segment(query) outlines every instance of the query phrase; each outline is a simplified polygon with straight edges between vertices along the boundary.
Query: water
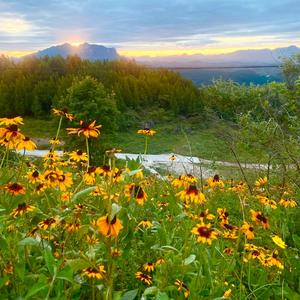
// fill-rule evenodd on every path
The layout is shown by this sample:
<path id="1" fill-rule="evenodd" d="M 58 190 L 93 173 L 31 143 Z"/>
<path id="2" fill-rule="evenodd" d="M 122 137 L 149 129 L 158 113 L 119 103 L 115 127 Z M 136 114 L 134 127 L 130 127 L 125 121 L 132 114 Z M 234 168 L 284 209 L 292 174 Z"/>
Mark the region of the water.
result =
<path id="1" fill-rule="evenodd" d="M 238 83 L 247 85 L 254 84 L 264 84 L 275 81 L 276 82 L 283 82 L 283 76 L 279 67 L 256 67 L 254 68 L 234 68 L 226 69 L 222 68 L 218 69 L 183 69 L 175 70 L 187 79 L 192 80 L 195 84 L 199 86 L 203 84 L 210 84 L 213 80 L 217 79 L 232 80 Z"/>

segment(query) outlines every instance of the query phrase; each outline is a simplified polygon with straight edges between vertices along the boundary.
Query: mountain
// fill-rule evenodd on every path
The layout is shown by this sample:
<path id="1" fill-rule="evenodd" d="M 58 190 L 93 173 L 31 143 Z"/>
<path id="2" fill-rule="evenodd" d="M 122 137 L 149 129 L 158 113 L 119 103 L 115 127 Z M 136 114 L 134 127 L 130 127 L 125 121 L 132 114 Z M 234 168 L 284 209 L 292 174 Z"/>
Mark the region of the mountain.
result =
<path id="1" fill-rule="evenodd" d="M 41 57 L 48 56 L 60 56 L 65 57 L 73 55 L 77 55 L 83 59 L 92 60 L 92 61 L 99 60 L 114 60 L 120 57 L 115 48 L 108 48 L 100 45 L 84 43 L 78 46 L 73 46 L 68 43 L 63 44 L 55 46 L 39 51 L 35 53 L 31 54 L 31 56 Z"/>
<path id="2" fill-rule="evenodd" d="M 191 55 L 179 55 L 165 56 L 149 57 L 151 56 L 136 57 L 135 60 L 140 63 L 154 67 L 165 67 L 169 68 L 176 67 L 191 67 L 189 68 L 198 67 L 234 67 L 257 66 L 276 66 L 281 64 L 283 58 L 288 57 L 300 52 L 300 48 L 293 46 L 283 48 L 278 48 L 273 50 L 269 49 L 249 50 L 241 50 L 226 54 L 210 55 L 197 54 Z"/>

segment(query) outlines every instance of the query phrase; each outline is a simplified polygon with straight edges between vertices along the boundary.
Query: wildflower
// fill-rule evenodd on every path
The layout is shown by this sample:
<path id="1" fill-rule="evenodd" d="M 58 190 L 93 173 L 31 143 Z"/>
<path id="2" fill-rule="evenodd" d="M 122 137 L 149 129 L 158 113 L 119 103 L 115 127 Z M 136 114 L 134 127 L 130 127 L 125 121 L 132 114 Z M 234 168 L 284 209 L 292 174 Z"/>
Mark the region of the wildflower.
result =
<path id="1" fill-rule="evenodd" d="M 51 218 L 53 217 L 49 218 L 38 223 L 38 227 L 41 229 L 46 230 L 49 228 L 55 228 L 57 226 L 58 222 L 57 218 Z"/>
<path id="2" fill-rule="evenodd" d="M 210 220 L 212 220 L 216 217 L 212 214 L 210 214 L 208 209 L 205 209 L 207 210 L 201 212 L 198 216 L 198 217 L 200 221 L 204 221 L 205 219 Z"/>
<path id="3" fill-rule="evenodd" d="M 100 280 L 104 278 L 106 271 L 104 266 L 102 265 L 98 265 L 100 266 L 93 267 L 89 267 L 82 270 L 82 275 L 87 276 L 89 278 L 95 279 L 99 279 Z"/>
<path id="4" fill-rule="evenodd" d="M 157 259 L 157 261 L 155 262 L 155 266 L 157 266 L 165 263 L 165 260 L 162 258 L 161 258 Z"/>
<path id="5" fill-rule="evenodd" d="M 234 185 L 232 184 L 234 183 L 232 183 L 230 188 L 227 190 L 232 191 L 238 193 L 244 193 L 246 190 L 246 184 L 244 182 L 240 182 Z"/>
<path id="6" fill-rule="evenodd" d="M 267 184 L 268 182 L 268 181 L 267 177 L 262 177 L 264 178 L 259 178 L 259 179 L 255 181 L 255 187 L 256 187 L 258 188 L 263 186 Z"/>
<path id="7" fill-rule="evenodd" d="M 225 231 L 224 234 L 224 238 L 226 239 L 230 239 L 234 240 L 238 238 L 237 234 L 236 236 L 236 231 L 234 230 L 230 231 Z"/>
<path id="8" fill-rule="evenodd" d="M 143 128 L 145 129 L 141 129 L 137 131 L 137 133 L 143 135 L 148 136 L 152 136 L 156 134 L 156 131 L 152 129 L 148 128 Z"/>
<path id="9" fill-rule="evenodd" d="M 94 121 L 91 123 L 80 121 L 80 127 L 76 128 L 67 128 L 68 134 L 77 134 L 78 136 L 82 134 L 87 138 L 96 138 L 99 136 L 100 132 L 100 130 L 99 129 L 103 126 L 101 125 L 97 125 L 96 127 L 96 121 Z"/>
<path id="10" fill-rule="evenodd" d="M 0 125 L 8 126 L 15 125 L 20 125 L 24 124 L 23 122 L 23 118 L 19 116 L 18 117 L 10 118 L 0 118 Z"/>
<path id="11" fill-rule="evenodd" d="M 206 243 L 210 245 L 211 245 L 213 239 L 216 239 L 218 235 L 217 231 L 211 228 L 211 224 L 207 224 L 202 223 L 198 224 L 193 228 L 191 232 L 197 236 L 197 241 L 205 244 Z"/>
<path id="12" fill-rule="evenodd" d="M 13 270 L 14 270 L 12 263 L 8 262 L 10 263 L 5 264 L 3 271 L 7 274 L 13 274 Z"/>
<path id="13" fill-rule="evenodd" d="M 227 209 L 219 208 L 218 207 L 217 212 L 219 215 L 219 219 L 221 222 L 220 224 L 223 228 L 224 226 L 229 224 L 229 215 L 227 211 L 225 210 Z"/>
<path id="14" fill-rule="evenodd" d="M 111 166 L 106 165 L 102 165 L 104 166 L 99 167 L 99 173 L 101 176 L 105 176 L 110 177 L 112 176 L 114 172 L 110 167 Z"/>
<path id="15" fill-rule="evenodd" d="M 293 208 L 297 206 L 297 202 L 295 200 L 289 199 L 291 200 L 286 199 L 282 199 L 279 201 L 279 205 L 280 205 L 286 208 L 290 207 Z"/>
<path id="16" fill-rule="evenodd" d="M 15 144 L 24 139 L 25 139 L 25 137 L 20 131 L 20 130 L 17 125 L 10 125 L 9 127 L 5 128 L 1 128 L 0 134 L 0 138 L 5 139 L 9 142 L 15 143 Z"/>
<path id="17" fill-rule="evenodd" d="M 179 292 L 183 291 L 185 299 L 186 298 L 188 298 L 190 294 L 190 291 L 186 284 L 182 281 L 178 279 L 176 279 L 175 283 L 174 283 L 177 288 L 177 289 Z"/>
<path id="18" fill-rule="evenodd" d="M 19 150 L 27 150 L 31 151 L 36 149 L 37 147 L 35 143 L 28 137 L 24 137 L 23 139 L 16 144 L 16 149 Z"/>
<path id="19" fill-rule="evenodd" d="M 107 150 L 105 151 L 106 155 L 111 158 L 114 158 L 116 153 L 120 153 L 122 150 L 114 148 L 113 148 L 109 150 Z"/>
<path id="20" fill-rule="evenodd" d="M 93 235 L 87 235 L 86 240 L 89 245 L 94 245 L 98 243 L 98 239 Z"/>
<path id="21" fill-rule="evenodd" d="M 95 183 L 96 178 L 96 174 L 99 174 L 99 168 L 94 166 L 90 166 L 87 171 L 87 172 L 84 173 L 83 177 L 84 181 L 87 185 L 91 185 Z"/>
<path id="22" fill-rule="evenodd" d="M 70 113 L 67 113 L 69 112 L 65 109 L 61 110 L 53 108 L 52 111 L 52 113 L 56 116 L 64 117 L 70 121 L 72 121 L 76 118 Z"/>
<path id="23" fill-rule="evenodd" d="M 10 215 L 14 217 L 14 218 L 18 216 L 18 215 L 22 216 L 25 213 L 30 212 L 35 210 L 35 207 L 30 205 L 27 205 L 26 203 L 23 203 L 19 204 L 17 208 L 13 209 L 13 210 Z"/>
<path id="24" fill-rule="evenodd" d="M 220 179 L 219 175 L 216 174 L 214 177 L 209 177 L 206 181 L 208 187 L 213 188 L 224 188 L 224 182 Z"/>
<path id="25" fill-rule="evenodd" d="M 226 299 L 230 298 L 230 297 L 232 293 L 232 289 L 229 289 L 225 291 L 223 295 L 223 298 Z"/>
<path id="26" fill-rule="evenodd" d="M 245 234 L 247 239 L 250 240 L 254 239 L 254 230 L 253 226 L 246 222 L 244 222 L 244 223 L 241 227 L 241 231 Z"/>
<path id="27" fill-rule="evenodd" d="M 169 159 L 169 160 L 174 161 L 177 159 L 176 154 L 175 156 L 174 154 L 170 156 Z"/>
<path id="28" fill-rule="evenodd" d="M 257 195 L 256 197 L 259 201 L 262 204 L 266 206 L 270 206 L 271 208 L 275 209 L 277 208 L 277 204 L 274 200 L 270 199 L 266 196 L 261 195 Z"/>
<path id="29" fill-rule="evenodd" d="M 228 255 L 233 255 L 234 251 L 233 248 L 229 247 L 225 247 L 223 251 L 223 253 L 227 254 Z"/>
<path id="30" fill-rule="evenodd" d="M 191 185 L 187 188 L 189 189 L 186 189 L 177 193 L 176 195 L 179 196 L 180 199 L 187 202 L 188 203 L 190 202 L 198 204 L 202 204 L 206 202 L 206 200 L 204 194 L 199 191 L 195 185 Z"/>
<path id="31" fill-rule="evenodd" d="M 39 183 L 35 189 L 35 191 L 38 195 L 39 194 L 43 192 L 47 189 L 47 187 L 44 183 L 40 183 L 40 185 Z"/>
<path id="32" fill-rule="evenodd" d="M 64 227 L 68 232 L 72 233 L 78 231 L 80 228 L 80 224 L 78 223 L 66 223 L 65 222 Z"/>
<path id="33" fill-rule="evenodd" d="M 141 272 L 136 272 L 135 275 L 135 277 L 144 283 L 148 285 L 151 285 L 152 283 L 152 277 L 148 275 Z"/>
<path id="34" fill-rule="evenodd" d="M 153 226 L 151 222 L 152 221 L 146 220 L 142 220 L 142 221 L 138 223 L 139 228 L 140 227 L 141 227 L 145 228 L 143 229 L 150 228 Z"/>
<path id="35" fill-rule="evenodd" d="M 59 139 L 55 138 L 53 138 L 49 140 L 49 143 L 52 145 L 59 145 L 61 143 Z"/>
<path id="36" fill-rule="evenodd" d="M 63 173 L 63 171 L 61 171 L 58 177 L 58 183 L 57 185 L 61 191 L 65 191 L 68 188 L 72 186 L 73 182 L 72 178 L 72 174 L 70 173 Z"/>
<path id="37" fill-rule="evenodd" d="M 262 212 L 258 211 L 255 211 L 251 209 L 250 211 L 251 215 L 251 219 L 258 225 L 262 225 L 264 229 L 268 229 L 269 228 L 269 224 L 267 219 Z"/>
<path id="38" fill-rule="evenodd" d="M 275 235 L 271 237 L 273 238 L 272 239 L 275 244 L 281 248 L 284 249 L 286 248 L 286 244 L 285 243 L 279 236 Z"/>
<path id="39" fill-rule="evenodd" d="M 62 193 L 60 198 L 62 202 L 66 202 L 70 200 L 73 194 L 74 193 L 69 192 L 65 192 L 63 193 Z"/>
<path id="40" fill-rule="evenodd" d="M 110 221 L 108 216 L 107 215 L 100 218 L 96 221 L 96 224 L 100 233 L 106 237 L 111 236 L 117 237 L 118 236 L 120 231 L 123 227 L 121 222 L 120 221 L 116 216 Z"/>
<path id="41" fill-rule="evenodd" d="M 36 170 L 32 171 L 31 171 L 27 173 L 27 178 L 29 182 L 35 184 L 33 183 L 38 183 L 41 179 L 41 177 L 38 171 Z"/>
<path id="42" fill-rule="evenodd" d="M 143 205 L 147 198 L 147 194 L 144 191 L 142 187 L 133 183 L 126 186 L 125 187 L 125 195 L 129 198 L 133 197 L 139 205 Z"/>
<path id="43" fill-rule="evenodd" d="M 111 251 L 111 256 L 114 257 L 118 257 L 122 255 L 122 251 L 121 250 L 116 248 L 112 248 Z"/>
<path id="44" fill-rule="evenodd" d="M 25 194 L 25 189 L 21 184 L 17 183 L 7 183 L 9 184 L 5 185 L 4 189 L 5 189 L 11 194 L 15 196 L 23 194 Z"/>
<path id="45" fill-rule="evenodd" d="M 155 264 L 151 263 L 146 263 L 143 265 L 143 269 L 148 272 L 153 272 L 154 270 Z"/>
<path id="46" fill-rule="evenodd" d="M 78 150 L 76 151 L 72 151 L 69 155 L 71 160 L 77 162 L 87 162 L 88 160 L 88 158 L 87 153 L 82 152 L 84 151 Z"/>

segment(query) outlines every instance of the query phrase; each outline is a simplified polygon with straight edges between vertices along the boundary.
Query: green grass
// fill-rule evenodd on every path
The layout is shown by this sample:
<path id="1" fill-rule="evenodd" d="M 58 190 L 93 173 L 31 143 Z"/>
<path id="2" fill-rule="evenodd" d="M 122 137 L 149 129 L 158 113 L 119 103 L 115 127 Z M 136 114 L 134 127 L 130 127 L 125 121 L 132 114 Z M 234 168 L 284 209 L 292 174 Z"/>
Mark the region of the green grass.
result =
<path id="1" fill-rule="evenodd" d="M 218 126 L 212 125 L 208 128 L 202 128 L 198 126 L 194 126 L 191 132 L 187 134 L 186 130 L 181 130 L 176 121 L 169 123 L 160 125 L 156 127 L 157 133 L 155 136 L 149 138 L 149 144 L 147 153 L 152 154 L 159 154 L 172 152 L 183 155 L 191 155 L 210 160 L 236 161 L 227 144 L 221 136 L 229 131 L 233 132 L 233 130 L 227 123 L 218 124 Z M 111 147 L 120 148 L 122 152 L 135 153 L 144 153 L 145 137 L 137 134 L 135 129 L 124 132 L 119 132 L 112 134 L 107 137 Z M 30 118 L 26 118 L 22 130 L 26 135 L 31 137 L 49 139 L 55 136 L 58 123 L 58 119 L 47 119 L 43 120 Z M 259 155 L 244 148 L 238 150 L 238 158 L 243 162 L 261 162 Z M 189 120 L 179 123 L 184 128 L 190 128 Z M 62 131 L 62 140 L 64 135 Z"/>

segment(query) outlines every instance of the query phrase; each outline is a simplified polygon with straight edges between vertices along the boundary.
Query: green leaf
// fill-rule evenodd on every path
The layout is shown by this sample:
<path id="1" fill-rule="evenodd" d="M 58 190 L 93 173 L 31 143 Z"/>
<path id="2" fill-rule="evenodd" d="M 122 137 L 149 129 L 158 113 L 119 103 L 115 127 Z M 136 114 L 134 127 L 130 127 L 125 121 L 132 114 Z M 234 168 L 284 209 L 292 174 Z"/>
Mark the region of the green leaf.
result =
<path id="1" fill-rule="evenodd" d="M 65 268 L 58 272 L 57 276 L 55 277 L 58 279 L 60 279 L 71 282 L 71 283 L 75 282 L 73 280 L 73 273 L 72 269 L 68 264 Z"/>
<path id="2" fill-rule="evenodd" d="M 153 286 L 151 287 L 146 288 L 143 294 L 144 296 L 149 295 L 156 295 L 159 291 L 159 289 L 157 287 Z"/>
<path id="3" fill-rule="evenodd" d="M 298 235 L 294 234 L 293 233 L 292 237 L 296 247 L 299 248 L 300 248 L 300 237 Z"/>
<path id="4" fill-rule="evenodd" d="M 196 255 L 192 254 L 190 256 L 183 260 L 183 264 L 186 265 L 188 265 L 195 261 L 196 257 Z"/>
<path id="5" fill-rule="evenodd" d="M 27 237 L 25 238 L 19 242 L 20 247 L 21 246 L 25 246 L 29 245 L 34 246 L 39 246 L 40 242 L 36 239 L 32 237 Z"/>
<path id="6" fill-rule="evenodd" d="M 92 192 L 96 189 L 96 186 L 92 186 L 94 187 L 89 187 L 77 193 L 72 197 L 71 201 L 74 202 L 79 198 L 83 197 L 81 196 L 86 196 L 86 195 L 91 193 Z"/>
<path id="7" fill-rule="evenodd" d="M 73 260 L 67 260 L 66 264 L 70 266 L 73 272 L 78 272 L 76 271 L 81 270 L 90 266 L 90 263 L 83 259 L 75 259 Z"/>
<path id="8" fill-rule="evenodd" d="M 36 283 L 32 286 L 28 292 L 25 297 L 25 300 L 28 299 L 42 290 L 48 287 L 48 285 L 44 282 L 38 282 Z"/>
<path id="9" fill-rule="evenodd" d="M 44 256 L 43 254 L 45 261 L 46 265 L 51 275 L 54 276 L 56 268 L 55 260 L 53 256 L 51 251 L 47 249 L 47 250 L 44 251 Z"/>
<path id="10" fill-rule="evenodd" d="M 157 295 L 156 300 L 169 300 L 169 298 L 167 294 L 165 293 L 161 293 L 161 292 Z"/>
<path id="11" fill-rule="evenodd" d="M 134 300 L 136 297 L 138 293 L 138 289 L 134 289 L 136 290 L 132 290 L 127 292 L 122 296 L 120 300 Z"/>

